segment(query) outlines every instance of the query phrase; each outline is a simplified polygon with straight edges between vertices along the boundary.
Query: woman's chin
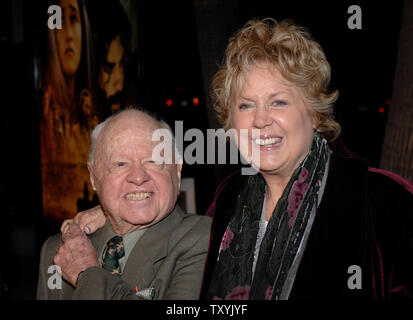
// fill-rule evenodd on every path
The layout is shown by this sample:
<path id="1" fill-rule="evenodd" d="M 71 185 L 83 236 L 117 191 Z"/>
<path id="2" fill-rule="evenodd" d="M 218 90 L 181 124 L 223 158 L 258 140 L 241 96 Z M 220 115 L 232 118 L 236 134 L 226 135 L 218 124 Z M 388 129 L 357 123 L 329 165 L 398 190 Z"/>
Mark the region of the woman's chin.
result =
<path id="1" fill-rule="evenodd" d="M 261 174 L 266 175 L 278 175 L 283 176 L 288 173 L 284 172 L 286 171 L 282 163 L 278 162 L 265 162 L 261 161 L 259 167 L 256 167 L 256 168 Z"/>

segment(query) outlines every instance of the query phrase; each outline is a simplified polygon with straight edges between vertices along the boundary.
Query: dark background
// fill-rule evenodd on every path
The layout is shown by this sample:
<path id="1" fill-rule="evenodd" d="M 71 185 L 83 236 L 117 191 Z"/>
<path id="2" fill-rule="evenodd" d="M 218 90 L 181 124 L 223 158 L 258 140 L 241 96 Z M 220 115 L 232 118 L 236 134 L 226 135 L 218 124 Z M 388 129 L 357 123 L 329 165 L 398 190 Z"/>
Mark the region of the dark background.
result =
<path id="1" fill-rule="evenodd" d="M 1 242 L 5 252 L 0 255 L 0 299 L 35 299 L 40 246 L 47 237 L 59 231 L 59 225 L 43 220 L 41 204 L 41 184 L 39 140 L 39 119 L 40 103 L 39 91 L 35 80 L 39 72 L 39 59 L 45 47 L 42 41 L 47 28 L 47 1 L 6 0 L 2 2 L 0 21 L 0 45 L 2 80 L 2 115 L 0 119 L 0 130 L 2 146 L 0 190 L 1 196 Z M 244 25 L 247 20 L 254 17 L 272 17 L 278 20 L 289 18 L 310 29 L 311 33 L 324 49 L 332 68 L 331 88 L 340 90 L 340 96 L 336 105 L 336 117 L 342 126 L 342 138 L 349 148 L 369 160 L 372 166 L 378 166 L 380 158 L 386 120 L 391 101 L 403 1 L 378 2 L 374 1 L 328 1 L 222 1 L 224 10 L 232 13 L 224 17 L 227 28 L 224 33 L 231 34 Z M 172 127 L 175 120 L 184 120 L 184 129 L 199 128 L 205 132 L 211 125 L 208 121 L 204 89 L 207 79 L 203 79 L 198 39 L 196 1 L 148 1 L 138 0 L 138 59 L 130 72 L 135 73 L 140 85 L 136 88 L 127 88 L 136 96 L 142 106 L 163 116 Z M 195 177 L 197 212 L 203 214 L 211 201 L 216 187 L 223 174 L 232 170 L 232 166 L 220 171 L 213 165 L 185 165 L 182 176 Z M 347 26 L 348 15 L 347 8 L 353 4 L 359 5 L 362 10 L 362 30 L 350 30 Z M 191 104 L 193 97 L 198 97 L 201 103 L 196 107 Z M 223 48 L 216 62 L 220 64 L 223 54 Z M 174 101 L 171 107 L 166 106 L 167 99 Z M 181 101 L 189 101 L 189 106 L 182 106 Z M 215 39 L 210 39 L 212 46 Z"/>

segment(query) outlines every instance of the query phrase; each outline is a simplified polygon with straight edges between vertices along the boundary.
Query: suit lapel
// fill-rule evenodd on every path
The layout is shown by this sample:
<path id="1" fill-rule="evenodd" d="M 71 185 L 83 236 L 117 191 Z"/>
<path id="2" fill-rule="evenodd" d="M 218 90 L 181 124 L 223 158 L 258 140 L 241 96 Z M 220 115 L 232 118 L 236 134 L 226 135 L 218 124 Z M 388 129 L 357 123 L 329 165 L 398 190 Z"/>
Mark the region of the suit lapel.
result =
<path id="1" fill-rule="evenodd" d="M 155 275 L 154 264 L 165 257 L 168 252 L 168 245 L 171 232 L 182 221 L 184 214 L 181 208 L 177 205 L 173 211 L 165 218 L 156 224 L 150 227 L 142 236 L 138 241 L 132 251 L 125 266 L 125 268 L 122 274 L 122 279 L 130 284 L 136 285 L 140 289 L 148 288 Z"/>

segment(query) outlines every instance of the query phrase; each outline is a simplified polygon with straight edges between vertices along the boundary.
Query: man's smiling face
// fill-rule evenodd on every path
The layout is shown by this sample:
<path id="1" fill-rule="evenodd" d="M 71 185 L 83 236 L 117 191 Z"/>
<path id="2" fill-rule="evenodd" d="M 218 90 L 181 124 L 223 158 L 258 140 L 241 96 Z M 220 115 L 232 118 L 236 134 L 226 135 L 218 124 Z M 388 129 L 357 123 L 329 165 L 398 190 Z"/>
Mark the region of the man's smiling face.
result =
<path id="1" fill-rule="evenodd" d="M 122 234 L 154 224 L 168 215 L 174 207 L 179 193 L 181 170 L 181 165 L 155 162 L 152 158 L 152 151 L 158 142 L 152 140 L 153 131 L 160 128 L 160 124 L 145 113 L 133 109 L 122 113 L 114 118 L 101 132 L 96 143 L 95 156 L 93 162 L 89 164 L 92 184 L 97 191 L 103 208 L 116 232 Z"/>

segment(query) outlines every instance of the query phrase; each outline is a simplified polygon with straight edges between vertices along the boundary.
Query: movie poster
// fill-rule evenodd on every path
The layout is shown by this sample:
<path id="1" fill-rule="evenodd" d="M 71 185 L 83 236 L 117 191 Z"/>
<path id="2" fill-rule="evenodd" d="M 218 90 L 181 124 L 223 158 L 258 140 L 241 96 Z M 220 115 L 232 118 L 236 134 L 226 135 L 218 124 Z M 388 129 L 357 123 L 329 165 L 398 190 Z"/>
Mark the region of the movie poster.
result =
<path id="1" fill-rule="evenodd" d="M 96 204 L 97 199 L 90 182 L 87 164 L 91 143 L 90 133 L 99 122 L 128 103 L 134 103 L 127 89 L 137 87 L 133 82 L 137 77 L 133 74 L 137 68 L 130 67 L 130 62 L 136 61 L 137 43 L 137 23 L 136 0 L 61 0 L 48 3 L 49 9 L 52 5 L 61 10 L 61 28 L 47 28 L 47 48 L 42 71 L 42 94 L 40 131 L 42 186 L 42 199 L 44 216 L 50 219 L 59 221 L 72 217 L 80 210 L 84 210 Z"/>

